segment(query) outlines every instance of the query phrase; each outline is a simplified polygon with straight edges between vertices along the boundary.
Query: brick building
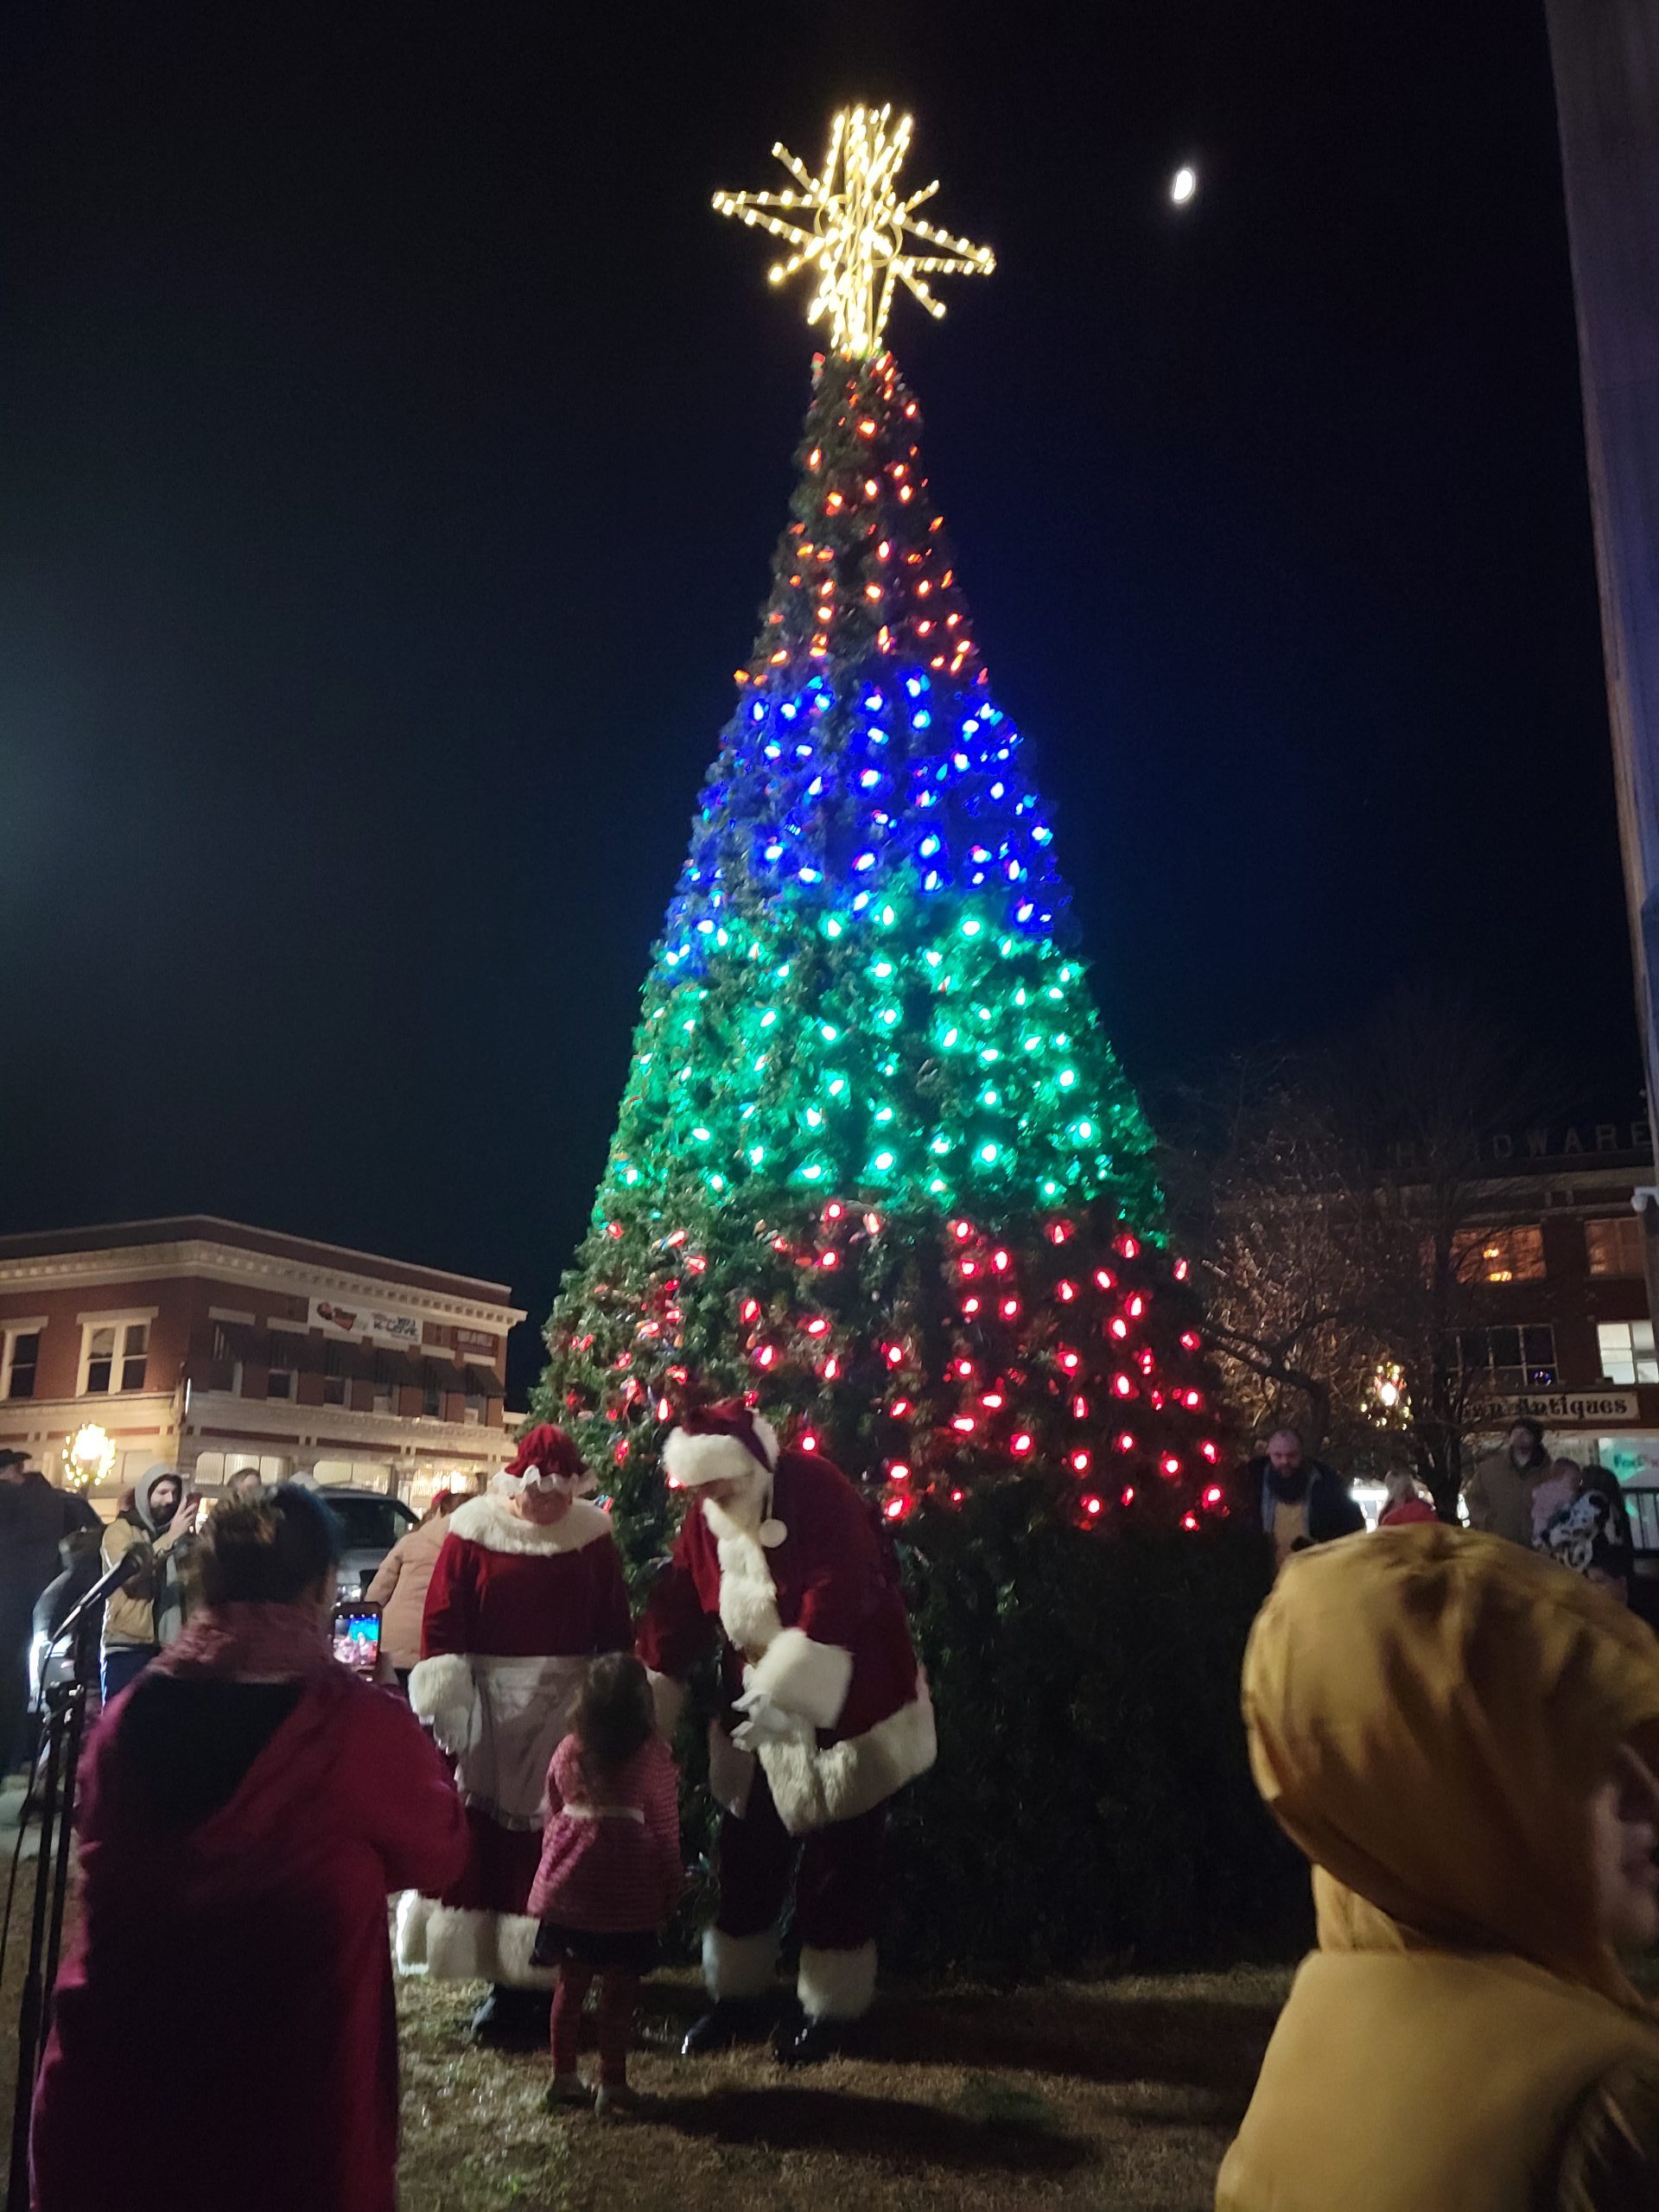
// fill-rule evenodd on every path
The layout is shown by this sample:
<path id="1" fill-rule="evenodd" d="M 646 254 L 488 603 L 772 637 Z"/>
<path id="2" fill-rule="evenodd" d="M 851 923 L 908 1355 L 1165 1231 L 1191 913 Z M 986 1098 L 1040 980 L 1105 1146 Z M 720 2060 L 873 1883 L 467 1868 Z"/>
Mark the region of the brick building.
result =
<path id="1" fill-rule="evenodd" d="M 1492 1169 L 1491 1226 L 1471 1240 L 1471 1261 L 1482 1281 L 1483 1325 L 1462 1332 L 1459 1357 L 1479 1377 L 1491 1436 L 1520 1413 L 1534 1414 L 1545 1424 L 1552 1450 L 1583 1462 L 1600 1461 L 1628 1481 L 1659 1482 L 1659 1365 L 1644 1270 L 1644 1238 L 1651 1217 L 1636 1209 L 1637 1195 L 1655 1183 L 1654 1149 L 1647 1121 L 1635 1119 L 1577 1128 L 1530 1131 L 1490 1139 L 1484 1149 Z"/>
<path id="2" fill-rule="evenodd" d="M 485 1478 L 503 1459 L 506 1333 L 523 1316 L 501 1285 L 200 1216 L 0 1237 L 0 1446 L 24 1449 L 56 1480 L 71 1440 L 88 1423 L 102 1428 L 115 1448 L 114 1464 L 92 1492 L 108 1512 L 117 1491 L 159 1459 L 214 1484 L 253 1465 L 270 1480 L 305 1473 L 323 1485 L 352 1484 L 386 1490 L 420 1507 L 437 1486 Z"/>

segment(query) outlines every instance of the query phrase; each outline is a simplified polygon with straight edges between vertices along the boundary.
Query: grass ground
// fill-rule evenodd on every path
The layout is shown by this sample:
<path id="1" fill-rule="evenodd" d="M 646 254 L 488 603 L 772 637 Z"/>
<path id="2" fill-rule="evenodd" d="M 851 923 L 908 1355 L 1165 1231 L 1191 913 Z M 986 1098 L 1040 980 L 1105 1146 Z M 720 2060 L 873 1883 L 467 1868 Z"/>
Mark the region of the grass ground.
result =
<path id="1" fill-rule="evenodd" d="M 461 2032 L 474 1993 L 416 1981 L 400 1985 L 404 2092 L 403 2212 L 574 2212 L 625 2205 L 632 2212 L 793 2212 L 853 2206 L 898 2212 L 1011 2212 L 1014 2208 L 1110 2207 L 1110 2212 L 1209 2212 L 1218 2159 L 1244 2107 L 1288 1975 L 1243 1968 L 1230 1974 L 1130 1979 L 997 1993 L 979 1988 L 889 1996 L 870 2024 L 868 2053 L 797 2076 L 755 2050 L 693 2063 L 670 2054 L 699 1996 L 690 1974 L 658 1976 L 646 1989 L 635 2084 L 656 2101 L 649 2117 L 603 2124 L 584 2113 L 550 2119 L 540 2108 L 547 2061 L 472 2050 Z"/>
<path id="2" fill-rule="evenodd" d="M 549 2069 L 544 2055 L 508 2056 L 471 2048 L 463 2029 L 480 1990 L 410 1980 L 398 1985 L 404 2088 L 402 2212 L 993 2212 L 1089 2207 L 1096 2212 L 1210 2212 L 1216 2166 L 1245 2105 L 1288 1974 L 1243 1968 L 1228 1974 L 1138 1978 L 995 1993 L 982 1987 L 888 1994 L 869 2024 L 867 2052 L 798 2076 L 778 2069 L 760 2049 L 695 2063 L 671 2055 L 701 1997 L 690 1972 L 655 1976 L 645 1993 L 633 2080 L 656 2103 L 650 2117 L 601 2125 L 586 2112 L 550 2119 L 540 2105 Z M 33 1870 L 25 1866 L 0 1995 L 0 2115 L 10 2121 L 16 2017 Z"/>

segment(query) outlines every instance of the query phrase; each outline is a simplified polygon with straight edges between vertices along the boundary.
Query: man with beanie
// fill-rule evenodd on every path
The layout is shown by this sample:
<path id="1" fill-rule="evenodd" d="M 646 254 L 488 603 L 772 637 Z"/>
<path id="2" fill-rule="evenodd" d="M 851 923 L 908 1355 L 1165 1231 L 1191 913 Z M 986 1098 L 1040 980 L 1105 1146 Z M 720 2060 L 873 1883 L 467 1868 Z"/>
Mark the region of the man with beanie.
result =
<path id="1" fill-rule="evenodd" d="M 667 1481 L 690 1497 L 671 1559 L 652 1587 L 638 1645 L 657 1690 L 664 1732 L 671 1733 L 690 1668 L 719 1635 L 726 1705 L 710 1731 L 710 1788 L 721 1807 L 718 1910 L 703 1941 L 704 1978 L 714 2005 L 686 2037 L 687 2055 L 719 2049 L 760 2029 L 791 1872 L 800 1948 L 798 2018 L 779 2035 L 778 2052 L 786 2063 L 810 2063 L 836 2051 L 874 1999 L 887 1800 L 932 1764 L 937 1750 L 931 1703 L 912 1645 L 902 1597 L 867 1509 L 847 1478 L 821 1454 L 782 1450 L 769 1422 L 738 1401 L 687 1414 L 664 1450 Z"/>

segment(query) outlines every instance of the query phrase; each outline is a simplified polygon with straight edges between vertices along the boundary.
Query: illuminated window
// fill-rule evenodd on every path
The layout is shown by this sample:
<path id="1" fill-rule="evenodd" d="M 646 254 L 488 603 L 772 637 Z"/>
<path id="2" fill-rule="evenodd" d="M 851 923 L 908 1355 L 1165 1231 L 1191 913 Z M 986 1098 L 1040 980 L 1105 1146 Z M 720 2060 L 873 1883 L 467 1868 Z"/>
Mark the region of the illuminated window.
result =
<path id="1" fill-rule="evenodd" d="M 1612 1218 L 1587 1221 L 1584 1226 L 1589 1272 L 1592 1275 L 1639 1277 L 1644 1273 L 1642 1222 L 1633 1212 Z"/>
<path id="2" fill-rule="evenodd" d="M 6 1332 L 0 1344 L 0 1400 L 31 1400 L 35 1395 L 41 1332 L 39 1326 L 27 1329 L 15 1328 Z"/>
<path id="3" fill-rule="evenodd" d="M 1611 1383 L 1629 1387 L 1637 1383 L 1659 1383 L 1659 1356 L 1656 1356 L 1655 1334 L 1652 1321 L 1601 1323 L 1597 1329 L 1603 1373 Z"/>
<path id="4" fill-rule="evenodd" d="M 1545 1272 L 1541 1229 L 1534 1225 L 1461 1232 L 1453 1239 L 1453 1253 L 1460 1280 L 1467 1282 L 1502 1283 L 1542 1279 Z"/>

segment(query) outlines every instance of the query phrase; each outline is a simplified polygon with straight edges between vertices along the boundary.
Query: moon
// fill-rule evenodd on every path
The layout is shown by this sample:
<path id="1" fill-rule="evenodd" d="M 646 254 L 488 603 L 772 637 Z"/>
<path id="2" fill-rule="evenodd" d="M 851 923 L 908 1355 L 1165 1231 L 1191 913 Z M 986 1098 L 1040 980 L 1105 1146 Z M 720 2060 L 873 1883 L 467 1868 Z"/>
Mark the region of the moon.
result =
<path id="1" fill-rule="evenodd" d="M 1189 165 L 1183 165 L 1175 172 L 1169 187 L 1169 196 L 1172 203 L 1178 207 L 1186 205 L 1194 198 L 1198 187 L 1198 176 L 1195 168 Z"/>

